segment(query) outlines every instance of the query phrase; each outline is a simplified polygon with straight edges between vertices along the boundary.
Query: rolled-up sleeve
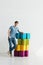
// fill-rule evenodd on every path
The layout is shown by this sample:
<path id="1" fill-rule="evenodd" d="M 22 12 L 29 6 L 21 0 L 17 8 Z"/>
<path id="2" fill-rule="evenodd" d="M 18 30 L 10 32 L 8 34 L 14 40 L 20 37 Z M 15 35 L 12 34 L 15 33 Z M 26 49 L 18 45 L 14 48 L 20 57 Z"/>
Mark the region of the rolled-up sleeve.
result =
<path id="1" fill-rule="evenodd" d="M 9 29 L 12 30 L 12 26 L 10 26 Z"/>

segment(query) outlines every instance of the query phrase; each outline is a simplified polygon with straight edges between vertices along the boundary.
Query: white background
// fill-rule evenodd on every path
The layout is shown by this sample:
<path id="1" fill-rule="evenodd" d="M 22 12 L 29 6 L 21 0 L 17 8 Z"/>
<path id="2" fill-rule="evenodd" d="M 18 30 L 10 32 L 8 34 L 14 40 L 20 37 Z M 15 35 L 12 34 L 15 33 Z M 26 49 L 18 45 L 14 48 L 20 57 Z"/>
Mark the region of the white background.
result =
<path id="1" fill-rule="evenodd" d="M 26 32 L 30 32 L 31 36 L 30 43 L 30 54 L 34 53 L 36 55 L 40 57 L 43 57 L 43 0 L 0 0 L 0 53 L 3 52 L 7 52 L 8 50 L 8 46 L 7 33 L 9 26 L 13 25 L 14 21 L 17 20 L 19 21 L 19 27 L 21 31 Z"/>

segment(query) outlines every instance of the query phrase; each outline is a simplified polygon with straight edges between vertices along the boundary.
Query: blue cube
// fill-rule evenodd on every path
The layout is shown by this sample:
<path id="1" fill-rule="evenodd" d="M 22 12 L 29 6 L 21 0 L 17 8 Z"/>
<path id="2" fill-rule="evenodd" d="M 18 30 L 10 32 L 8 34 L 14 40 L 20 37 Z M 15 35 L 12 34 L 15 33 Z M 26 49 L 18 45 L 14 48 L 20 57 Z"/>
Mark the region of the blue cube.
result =
<path id="1" fill-rule="evenodd" d="M 26 39 L 30 39 L 30 33 L 26 33 Z"/>
<path id="2" fill-rule="evenodd" d="M 19 39 L 30 39 L 30 33 L 16 33 L 16 38 Z"/>
<path id="3" fill-rule="evenodd" d="M 19 38 L 22 39 L 26 39 L 26 33 L 20 33 L 20 34 Z"/>

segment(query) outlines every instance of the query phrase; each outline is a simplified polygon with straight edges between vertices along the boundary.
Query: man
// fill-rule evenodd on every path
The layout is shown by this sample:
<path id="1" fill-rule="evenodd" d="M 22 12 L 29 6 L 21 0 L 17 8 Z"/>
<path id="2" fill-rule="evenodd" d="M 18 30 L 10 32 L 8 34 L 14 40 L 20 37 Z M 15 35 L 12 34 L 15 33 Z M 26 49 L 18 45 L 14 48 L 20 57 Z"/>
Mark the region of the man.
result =
<path id="1" fill-rule="evenodd" d="M 9 52 L 7 52 L 11 55 L 9 56 L 12 56 L 12 50 L 16 48 L 16 41 L 15 37 L 16 39 L 15 34 L 19 32 L 20 32 L 17 26 L 19 23 L 18 21 L 15 21 L 13 26 L 10 26 L 9 30 L 8 31 L 8 35 L 9 47 Z M 14 46 L 12 48 L 12 43 Z M 21 33 L 22 33 L 22 32 L 21 31 Z"/>

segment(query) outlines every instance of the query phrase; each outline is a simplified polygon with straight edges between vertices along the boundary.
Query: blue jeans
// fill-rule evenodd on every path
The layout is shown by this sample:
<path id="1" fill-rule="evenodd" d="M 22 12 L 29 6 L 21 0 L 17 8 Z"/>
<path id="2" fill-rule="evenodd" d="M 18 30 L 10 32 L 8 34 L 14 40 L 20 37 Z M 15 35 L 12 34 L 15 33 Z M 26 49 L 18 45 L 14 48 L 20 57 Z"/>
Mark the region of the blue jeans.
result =
<path id="1" fill-rule="evenodd" d="M 16 45 L 16 41 L 15 38 L 8 38 L 9 44 L 9 48 L 10 54 L 12 54 L 12 50 L 15 49 Z M 12 43 L 14 46 L 12 48 Z"/>

